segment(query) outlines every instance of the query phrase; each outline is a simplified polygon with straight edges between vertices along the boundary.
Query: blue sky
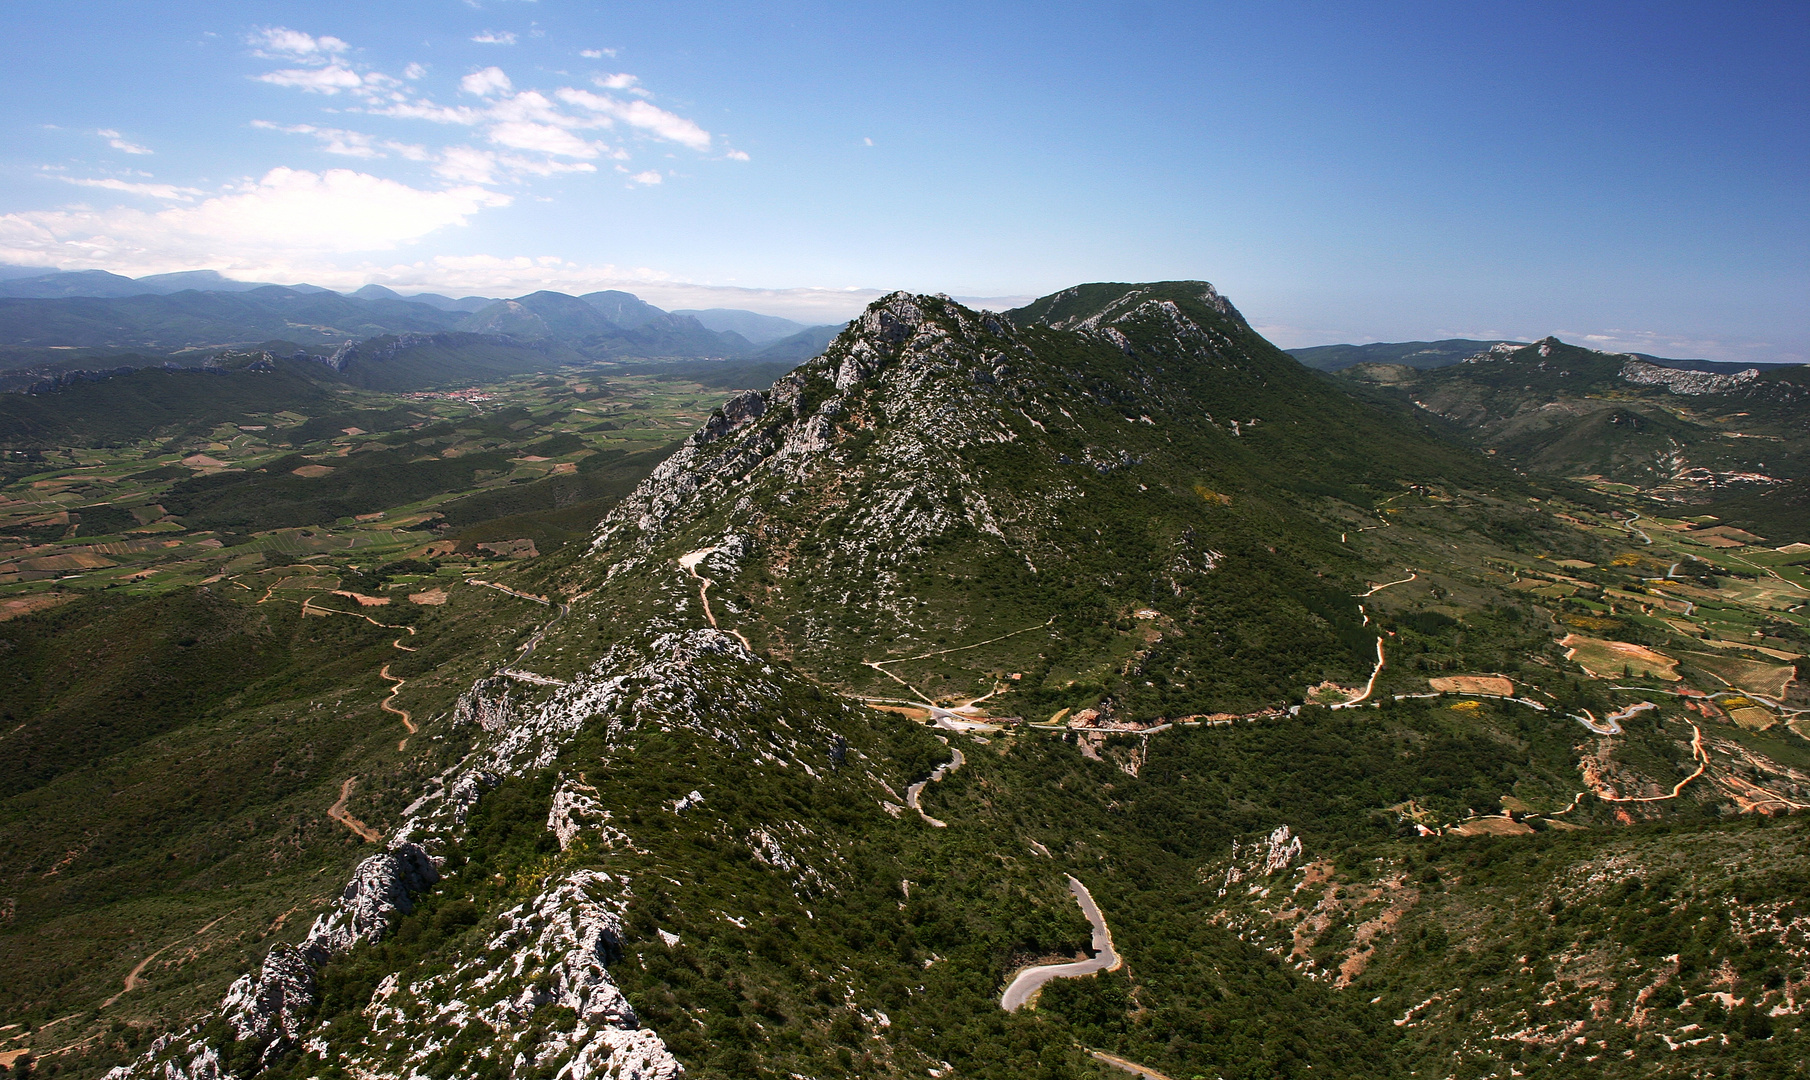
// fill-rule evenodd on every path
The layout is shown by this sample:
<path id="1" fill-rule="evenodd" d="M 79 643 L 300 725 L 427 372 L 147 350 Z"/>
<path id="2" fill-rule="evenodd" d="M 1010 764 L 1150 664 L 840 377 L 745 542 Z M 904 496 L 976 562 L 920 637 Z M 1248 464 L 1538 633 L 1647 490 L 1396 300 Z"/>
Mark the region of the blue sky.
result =
<path id="1" fill-rule="evenodd" d="M 248 279 L 502 295 L 621 286 L 666 306 L 738 306 L 812 320 L 842 317 L 892 287 L 992 298 L 1035 296 L 1083 280 L 1211 279 L 1279 344 L 1555 334 L 1600 347 L 1719 358 L 1810 360 L 1810 6 L 1800 4 L 1158 4 L 688 4 L 427 0 L 407 4 L 14 2 L 0 9 L 0 262 L 140 274 L 207 267 Z"/>

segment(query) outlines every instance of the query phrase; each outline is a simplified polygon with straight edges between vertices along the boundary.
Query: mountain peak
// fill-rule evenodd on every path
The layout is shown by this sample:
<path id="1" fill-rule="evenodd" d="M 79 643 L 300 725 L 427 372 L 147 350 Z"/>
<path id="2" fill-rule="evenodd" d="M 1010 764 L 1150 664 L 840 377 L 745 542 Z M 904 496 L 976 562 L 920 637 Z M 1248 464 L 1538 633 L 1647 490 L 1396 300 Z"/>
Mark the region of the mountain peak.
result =
<path id="1" fill-rule="evenodd" d="M 1062 290 L 1006 314 L 1021 323 L 1036 322 L 1057 328 L 1089 331 L 1151 303 L 1170 302 L 1201 306 L 1244 326 L 1244 319 L 1234 306 L 1210 282 L 1185 280 L 1147 283 L 1089 283 Z"/>

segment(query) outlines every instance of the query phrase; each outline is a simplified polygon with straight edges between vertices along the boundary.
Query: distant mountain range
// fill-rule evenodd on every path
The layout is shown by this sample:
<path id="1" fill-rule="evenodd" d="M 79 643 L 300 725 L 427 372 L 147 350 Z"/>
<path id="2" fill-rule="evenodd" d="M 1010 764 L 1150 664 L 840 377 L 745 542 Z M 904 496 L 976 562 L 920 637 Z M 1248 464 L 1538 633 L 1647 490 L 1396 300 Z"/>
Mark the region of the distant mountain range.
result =
<path id="1" fill-rule="evenodd" d="M 150 294 L 164 295 L 187 290 L 222 292 L 247 292 L 266 287 L 272 283 L 235 281 L 211 270 L 191 271 L 148 276 L 135 279 L 100 270 L 15 273 L 29 268 L 5 267 L 6 273 L 0 276 L 0 297 L 41 298 L 86 297 L 126 297 Z M 300 284 L 288 287 L 297 292 L 314 293 L 331 291 L 314 285 Z M 401 298 L 385 288 L 382 292 L 390 297 Z"/>
<path id="2" fill-rule="evenodd" d="M 1362 364 L 1395 364 L 1423 370 L 1453 365 L 1488 352 L 1498 346 L 1524 347 L 1528 342 L 1502 340 L 1445 339 L 1436 341 L 1416 341 L 1357 345 L 1339 344 L 1285 350 L 1304 365 L 1318 370 L 1335 372 Z M 1639 353 L 1624 353 L 1646 362 L 1679 369 L 1715 372 L 1737 370 L 1744 367 L 1775 367 L 1796 365 L 1769 363 L 1741 363 L 1695 359 L 1670 359 Z"/>
<path id="3" fill-rule="evenodd" d="M 692 317 L 711 330 L 737 333 L 755 344 L 762 344 L 794 335 L 810 328 L 806 325 L 792 320 L 736 309 L 714 308 L 699 310 L 674 310 L 672 315 Z"/>
<path id="4" fill-rule="evenodd" d="M 223 350 L 260 349 L 278 355 L 333 355 L 359 343 L 390 336 L 403 342 L 375 345 L 375 351 L 394 353 L 422 335 L 482 335 L 496 340 L 486 347 L 494 355 L 499 344 L 533 347 L 521 355 L 562 355 L 561 363 L 603 359 L 662 360 L 743 359 L 761 363 L 796 363 L 820 352 L 841 326 L 811 326 L 737 309 L 669 313 L 625 291 L 600 291 L 577 297 L 547 290 L 512 299 L 431 294 L 404 295 L 375 283 L 347 295 L 314 286 L 233 281 L 209 270 L 132 279 L 98 270 L 20 275 L 10 266 L 0 278 L 0 372 L 22 373 L 7 381 L 14 388 L 71 371 L 144 365 L 146 358 L 192 364 Z"/>

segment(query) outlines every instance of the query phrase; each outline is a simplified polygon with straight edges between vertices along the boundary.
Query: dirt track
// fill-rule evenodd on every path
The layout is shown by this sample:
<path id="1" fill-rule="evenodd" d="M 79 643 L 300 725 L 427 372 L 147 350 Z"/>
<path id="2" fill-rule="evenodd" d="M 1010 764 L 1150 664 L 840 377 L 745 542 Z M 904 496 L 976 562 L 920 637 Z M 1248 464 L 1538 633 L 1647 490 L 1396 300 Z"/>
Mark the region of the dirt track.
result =
<path id="1" fill-rule="evenodd" d="M 413 721 L 409 712 L 392 704 L 392 701 L 406 683 L 404 679 L 391 675 L 389 671 L 389 665 L 385 664 L 379 672 L 380 677 L 394 683 L 385 700 L 380 703 L 380 708 L 398 716 L 411 736 L 419 730 Z"/>
<path id="2" fill-rule="evenodd" d="M 1331 709 L 1339 709 L 1353 707 L 1367 700 L 1374 691 L 1376 682 L 1385 665 L 1384 638 L 1380 636 L 1377 639 L 1377 661 L 1372 673 L 1362 693 L 1347 701 L 1332 705 Z"/>
<path id="3" fill-rule="evenodd" d="M 707 592 L 714 583 L 713 579 L 699 575 L 695 567 L 719 548 L 711 547 L 688 553 L 677 560 L 680 566 L 695 580 L 699 582 L 699 595 L 707 621 L 713 629 L 720 629 L 709 602 Z M 735 636 L 752 653 L 753 647 L 738 630 L 727 631 Z"/>
<path id="4" fill-rule="evenodd" d="M 366 842 L 378 842 L 382 839 L 381 835 L 361 821 L 351 816 L 345 808 L 355 785 L 357 776 L 350 776 L 342 783 L 339 798 L 327 811 L 329 817 L 345 826 Z"/>
<path id="5" fill-rule="evenodd" d="M 933 817 L 924 811 L 920 804 L 921 794 L 929 783 L 940 781 L 948 774 L 960 768 L 966 761 L 960 749 L 952 749 L 952 760 L 936 767 L 927 779 L 912 784 L 907 790 L 906 803 L 909 808 L 918 812 L 924 821 L 937 828 L 947 827 L 947 823 Z"/>

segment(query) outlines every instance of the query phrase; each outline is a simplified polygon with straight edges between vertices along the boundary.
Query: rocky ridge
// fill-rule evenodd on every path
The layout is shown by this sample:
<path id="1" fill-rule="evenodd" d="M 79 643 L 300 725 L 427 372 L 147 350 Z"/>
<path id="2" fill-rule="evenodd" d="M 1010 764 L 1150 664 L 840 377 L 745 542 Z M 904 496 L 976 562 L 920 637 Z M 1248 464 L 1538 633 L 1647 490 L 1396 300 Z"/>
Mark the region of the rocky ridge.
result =
<path id="1" fill-rule="evenodd" d="M 273 947 L 258 971 L 233 984 L 217 1015 L 156 1043 L 139 1061 L 110 1073 L 112 1080 L 218 1080 L 223 1074 L 217 1033 L 255 1048 L 256 1061 L 266 1064 L 299 1046 L 322 1061 L 381 1075 L 389 1068 L 417 1066 L 445 1046 L 444 1026 L 483 1024 L 491 1034 L 478 1055 L 506 1063 L 505 1073 L 526 1075 L 554 1063 L 562 1080 L 604 1075 L 637 1080 L 670 1080 L 684 1071 L 654 1031 L 645 1030 L 607 972 L 624 942 L 621 914 L 633 890 L 627 876 L 585 869 L 551 877 L 532 896 L 502 914 L 498 933 L 443 973 L 410 982 L 405 972 L 382 983 L 366 1012 L 382 1044 L 339 1045 L 330 1030 L 308 1030 L 307 1016 L 318 999 L 315 977 L 320 967 L 362 942 L 380 940 L 414 906 L 411 895 L 458 878 L 441 872 L 467 818 L 484 793 L 504 779 L 548 768 L 581 729 L 588 727 L 608 745 L 627 746 L 639 732 L 690 731 L 752 762 L 817 775 L 846 744 L 837 732 L 798 718 L 753 728 L 743 718 L 777 710 L 790 677 L 756 657 L 731 635 L 705 629 L 659 636 L 639 648 L 616 647 L 579 678 L 521 699 L 507 678 L 482 679 L 460 700 L 455 717 L 484 731 L 477 751 L 431 784 L 388 841 L 388 850 L 362 861 L 331 911 L 319 917 L 303 943 Z M 546 826 L 567 849 L 583 835 L 601 852 L 633 849 L 633 841 L 593 799 L 594 790 L 577 777 L 561 777 Z M 807 891 L 825 887 L 821 870 L 836 863 L 833 853 L 806 850 L 808 831 L 772 823 L 740 837 L 773 870 L 795 876 Z M 573 1024 L 539 1031 L 534 1042 L 520 1043 L 524 1017 L 550 1002 L 573 1011 Z M 500 967 L 488 958 L 500 950 L 512 958 Z M 875 804 L 886 791 L 875 782 Z"/>
<path id="2" fill-rule="evenodd" d="M 1690 396 L 1726 393 L 1754 382 L 1760 375 L 1758 368 L 1749 368 L 1729 374 L 1720 374 L 1675 369 L 1649 363 L 1631 357 L 1621 366 L 1620 377 L 1625 381 L 1639 385 L 1662 386 L 1671 393 Z"/>
<path id="3" fill-rule="evenodd" d="M 952 610 L 907 580 L 915 574 L 961 577 L 981 560 L 1037 583 L 1071 580 L 1106 531 L 1131 526 L 1098 499 L 1161 498 L 1176 521 L 1154 545 L 1151 570 L 1178 599 L 1233 557 L 1206 531 L 1211 510 L 1233 505 L 1231 492 L 1262 488 L 1254 472 L 1276 468 L 1291 452 L 1371 467 L 1359 424 L 1346 446 L 1285 447 L 1290 430 L 1330 408 L 1333 398 L 1298 365 L 1255 338 L 1229 303 L 1204 281 L 1153 286 L 1093 287 L 1003 315 L 970 310 L 944 297 L 894 293 L 874 303 L 818 356 L 765 390 L 735 396 L 600 523 L 589 564 L 574 568 L 567 590 L 589 589 L 591 566 L 603 571 L 607 584 L 575 607 L 574 627 L 603 626 L 627 601 L 651 625 L 669 626 L 698 614 L 698 586 L 677 569 L 686 551 L 698 555 L 695 572 L 716 582 L 712 614 L 776 655 L 812 665 L 847 661 L 844 623 L 891 627 L 901 639 L 1003 632 L 1005 621 L 1041 622 L 1049 610 Z M 1133 572 L 1124 561 L 1088 578 L 1088 588 L 1113 588 Z"/>

